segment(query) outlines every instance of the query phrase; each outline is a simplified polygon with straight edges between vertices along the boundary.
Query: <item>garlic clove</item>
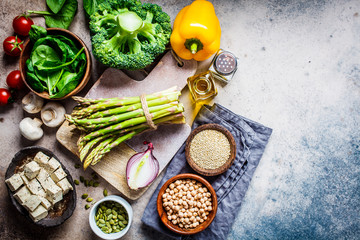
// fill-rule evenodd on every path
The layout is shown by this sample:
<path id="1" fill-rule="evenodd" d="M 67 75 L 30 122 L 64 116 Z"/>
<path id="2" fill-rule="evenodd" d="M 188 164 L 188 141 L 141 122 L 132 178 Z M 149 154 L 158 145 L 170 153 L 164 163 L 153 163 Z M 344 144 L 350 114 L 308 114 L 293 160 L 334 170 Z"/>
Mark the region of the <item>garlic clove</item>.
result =
<path id="1" fill-rule="evenodd" d="M 30 92 L 22 98 L 22 106 L 25 111 L 29 113 L 34 114 L 40 112 L 43 106 L 44 102 L 44 100 L 32 92 Z"/>
<path id="2" fill-rule="evenodd" d="M 49 127 L 57 127 L 61 125 L 65 119 L 65 113 L 66 113 L 65 109 L 60 103 L 56 102 L 50 102 L 46 104 L 41 111 L 41 118 L 44 124 Z"/>

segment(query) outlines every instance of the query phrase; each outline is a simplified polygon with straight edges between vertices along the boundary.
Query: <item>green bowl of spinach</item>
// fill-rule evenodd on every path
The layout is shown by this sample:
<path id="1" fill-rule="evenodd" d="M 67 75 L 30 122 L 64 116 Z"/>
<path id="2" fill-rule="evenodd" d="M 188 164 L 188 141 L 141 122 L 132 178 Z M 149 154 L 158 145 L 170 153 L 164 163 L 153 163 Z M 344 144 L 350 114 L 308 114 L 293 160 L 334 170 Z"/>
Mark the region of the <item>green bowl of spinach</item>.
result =
<path id="1" fill-rule="evenodd" d="M 90 77 L 91 58 L 88 50 L 84 42 L 77 36 L 73 33 L 67 30 L 58 28 L 50 28 L 46 29 L 35 25 L 31 30 L 29 36 L 30 39 L 24 44 L 24 48 L 20 57 L 20 71 L 25 83 L 29 89 L 39 96 L 46 99 L 61 100 L 69 97 L 79 92 L 87 83 Z"/>

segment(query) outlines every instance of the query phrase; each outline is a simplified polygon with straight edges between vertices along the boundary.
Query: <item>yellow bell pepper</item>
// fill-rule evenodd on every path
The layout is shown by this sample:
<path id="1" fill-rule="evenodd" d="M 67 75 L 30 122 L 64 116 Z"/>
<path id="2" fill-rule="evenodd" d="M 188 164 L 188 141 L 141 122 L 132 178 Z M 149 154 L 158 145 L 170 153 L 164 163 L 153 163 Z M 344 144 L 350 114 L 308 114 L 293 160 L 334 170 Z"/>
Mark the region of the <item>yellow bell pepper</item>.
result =
<path id="1" fill-rule="evenodd" d="M 217 51 L 220 47 L 221 30 L 219 21 L 215 13 L 215 10 L 211 2 L 204 0 L 195 0 L 192 4 L 185 7 L 179 12 L 175 19 L 172 33 L 170 39 L 171 46 L 175 53 L 180 57 L 187 60 L 194 59 L 198 61 L 202 61 L 207 59 Z"/>

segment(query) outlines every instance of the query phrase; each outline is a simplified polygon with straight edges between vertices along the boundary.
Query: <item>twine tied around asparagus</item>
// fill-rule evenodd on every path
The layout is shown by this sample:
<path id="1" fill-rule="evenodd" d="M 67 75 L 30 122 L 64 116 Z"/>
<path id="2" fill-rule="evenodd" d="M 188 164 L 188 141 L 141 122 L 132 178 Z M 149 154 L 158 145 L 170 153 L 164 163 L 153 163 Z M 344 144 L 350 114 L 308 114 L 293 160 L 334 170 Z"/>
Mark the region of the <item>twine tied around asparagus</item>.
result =
<path id="1" fill-rule="evenodd" d="M 146 100 L 146 96 L 147 95 L 143 94 L 140 96 L 140 100 L 142 108 L 144 112 L 144 115 L 146 119 L 147 125 L 152 129 L 156 130 L 157 128 L 157 127 L 154 123 L 152 119 L 152 116 L 149 111 L 148 105 Z"/>

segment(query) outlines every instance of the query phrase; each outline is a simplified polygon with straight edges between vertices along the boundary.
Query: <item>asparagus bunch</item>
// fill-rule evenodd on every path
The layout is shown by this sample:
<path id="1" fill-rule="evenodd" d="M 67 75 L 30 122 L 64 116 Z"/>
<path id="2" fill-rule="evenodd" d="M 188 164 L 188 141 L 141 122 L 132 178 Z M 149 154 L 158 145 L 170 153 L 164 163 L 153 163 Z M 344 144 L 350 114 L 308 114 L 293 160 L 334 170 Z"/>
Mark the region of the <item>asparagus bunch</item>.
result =
<path id="1" fill-rule="evenodd" d="M 140 97 L 131 97 L 99 99 L 93 99 L 78 97 L 72 97 L 78 104 L 70 115 L 64 115 L 69 123 L 74 125 L 83 132 L 78 141 L 77 144 L 81 159 L 85 170 L 90 164 L 94 165 L 100 161 L 103 156 L 121 143 L 150 128 L 147 121 L 141 102 Z M 185 118 L 183 114 L 184 109 L 182 104 L 179 101 L 180 92 L 174 87 L 167 90 L 145 96 L 148 107 L 148 111 L 155 125 L 166 124 L 181 124 L 185 123 Z"/>

